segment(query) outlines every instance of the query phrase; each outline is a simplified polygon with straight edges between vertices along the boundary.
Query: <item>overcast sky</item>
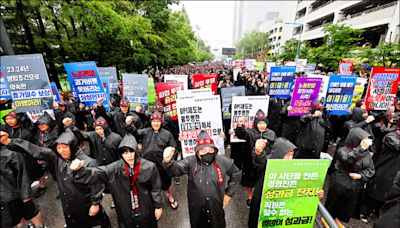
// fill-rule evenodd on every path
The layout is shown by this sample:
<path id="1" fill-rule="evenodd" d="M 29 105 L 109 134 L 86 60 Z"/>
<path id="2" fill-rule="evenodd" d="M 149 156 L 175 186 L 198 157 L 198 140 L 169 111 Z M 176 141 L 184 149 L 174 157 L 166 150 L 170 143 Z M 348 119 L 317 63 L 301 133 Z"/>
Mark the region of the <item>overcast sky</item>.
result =
<path id="1" fill-rule="evenodd" d="M 235 1 L 193 1 L 181 0 L 179 4 L 171 7 L 172 10 L 180 10 L 184 6 L 189 16 L 190 21 L 193 28 L 197 26 L 199 27 L 199 35 L 205 42 L 213 48 L 234 47 L 232 43 L 233 36 L 234 10 Z M 245 11 L 243 26 L 243 31 L 255 29 L 257 25 L 257 22 L 265 20 L 268 12 L 279 12 L 279 17 L 286 21 L 293 20 L 297 3 L 297 1 L 244 1 Z"/>

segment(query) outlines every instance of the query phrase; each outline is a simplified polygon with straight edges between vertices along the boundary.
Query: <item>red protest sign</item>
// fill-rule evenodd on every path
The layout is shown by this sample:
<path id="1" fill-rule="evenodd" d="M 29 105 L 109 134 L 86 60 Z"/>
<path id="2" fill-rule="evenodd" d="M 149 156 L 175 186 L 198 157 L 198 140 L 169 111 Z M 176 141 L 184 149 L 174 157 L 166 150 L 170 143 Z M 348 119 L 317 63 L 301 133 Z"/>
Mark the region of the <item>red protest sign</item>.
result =
<path id="1" fill-rule="evenodd" d="M 394 102 L 398 88 L 400 79 L 400 68 L 393 68 L 373 67 L 372 70 L 367 92 L 366 97 L 365 105 L 367 110 L 387 110 L 389 107 L 394 105 Z"/>
<path id="2" fill-rule="evenodd" d="M 353 63 L 351 60 L 341 60 L 339 61 L 339 65 L 338 74 L 341 75 L 352 75 Z"/>
<path id="3" fill-rule="evenodd" d="M 217 84 L 218 76 L 215 74 L 195 74 L 193 75 L 194 87 L 195 89 L 202 88 L 211 88 L 214 96 L 215 95 L 217 94 Z"/>
<path id="4" fill-rule="evenodd" d="M 156 92 L 157 100 L 159 100 L 164 106 L 164 113 L 170 116 L 171 116 L 172 120 L 176 120 L 178 119 L 176 107 L 177 91 L 179 90 L 183 90 L 184 86 L 182 82 L 171 82 L 167 83 L 156 83 L 155 88 L 156 86 Z"/>

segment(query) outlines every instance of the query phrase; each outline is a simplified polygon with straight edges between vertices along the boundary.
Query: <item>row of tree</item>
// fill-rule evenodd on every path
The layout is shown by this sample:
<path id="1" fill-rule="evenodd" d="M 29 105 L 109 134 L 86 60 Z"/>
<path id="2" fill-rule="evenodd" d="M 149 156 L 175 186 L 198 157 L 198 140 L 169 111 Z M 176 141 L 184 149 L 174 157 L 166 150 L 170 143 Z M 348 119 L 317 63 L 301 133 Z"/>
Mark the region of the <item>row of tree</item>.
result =
<path id="1" fill-rule="evenodd" d="M 167 7 L 172 4 L 177 4 L 179 0 L 164 0 L 144 1 L 140 0 L 120 1 L 54 0 L 31 0 L 27 1 L 19 0 L 3 0 L 0 5 L 2 17 L 9 35 L 15 54 L 43 53 L 51 80 L 58 82 L 58 76 L 65 73 L 63 66 L 63 62 L 96 61 L 98 66 L 116 66 L 119 71 L 132 72 L 141 72 L 146 69 L 154 69 L 158 67 L 167 67 L 177 65 L 186 64 L 191 61 L 205 61 L 213 58 L 209 48 L 194 33 L 185 10 L 173 12 Z"/>
<path id="2" fill-rule="evenodd" d="M 335 71 L 338 67 L 339 61 L 345 59 L 353 60 L 356 65 L 363 63 L 369 64 L 371 66 L 400 67 L 400 44 L 396 43 L 382 43 L 373 48 L 370 46 L 362 46 L 364 42 L 362 37 L 364 30 L 351 28 L 343 25 L 333 24 L 329 24 L 324 27 L 323 31 L 325 35 L 321 46 L 315 47 L 311 47 L 308 41 L 304 41 L 300 42 L 299 59 L 306 59 L 310 62 L 319 64 L 320 68 L 325 71 Z M 244 36 L 236 45 L 239 51 L 236 57 L 241 58 L 246 57 L 250 58 L 254 50 L 259 50 L 263 47 L 269 47 L 268 39 L 263 40 L 262 46 L 257 46 L 257 40 L 252 34 L 261 32 L 253 31 L 244 35 Z M 293 60 L 296 58 L 298 44 L 298 40 L 294 39 L 288 39 L 280 50 L 281 54 L 277 56 L 266 56 L 268 61 L 275 61 L 283 63 L 284 61 Z M 264 33 L 262 37 L 269 37 Z"/>

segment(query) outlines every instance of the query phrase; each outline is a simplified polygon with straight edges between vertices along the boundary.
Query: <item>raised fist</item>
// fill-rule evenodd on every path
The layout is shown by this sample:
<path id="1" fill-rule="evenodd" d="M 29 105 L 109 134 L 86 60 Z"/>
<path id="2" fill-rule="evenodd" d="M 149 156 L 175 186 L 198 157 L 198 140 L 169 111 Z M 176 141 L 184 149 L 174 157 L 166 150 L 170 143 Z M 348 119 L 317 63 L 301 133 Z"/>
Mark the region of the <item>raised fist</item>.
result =
<path id="1" fill-rule="evenodd" d="M 80 169 L 83 165 L 84 164 L 84 160 L 74 159 L 71 164 L 70 167 L 70 168 L 72 171 L 76 171 Z"/>
<path id="2" fill-rule="evenodd" d="M 169 163 L 171 160 L 174 154 L 175 148 L 173 147 L 168 147 L 164 150 L 163 155 L 164 161 L 165 163 Z"/>

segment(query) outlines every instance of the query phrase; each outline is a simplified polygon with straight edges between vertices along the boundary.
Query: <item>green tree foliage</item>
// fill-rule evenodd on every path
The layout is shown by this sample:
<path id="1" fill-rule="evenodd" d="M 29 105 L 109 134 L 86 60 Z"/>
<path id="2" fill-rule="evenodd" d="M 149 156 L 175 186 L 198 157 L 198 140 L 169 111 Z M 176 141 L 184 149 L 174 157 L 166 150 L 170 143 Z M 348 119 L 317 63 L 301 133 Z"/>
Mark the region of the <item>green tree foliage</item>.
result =
<path id="1" fill-rule="evenodd" d="M 358 63 L 366 63 L 371 66 L 394 67 L 400 67 L 400 44 L 390 43 L 381 43 L 376 48 L 366 47 L 362 48 L 358 47 L 353 50 L 349 53 L 349 58 L 352 59 Z"/>
<path id="2" fill-rule="evenodd" d="M 63 62 L 88 61 L 96 61 L 98 66 L 116 66 L 118 70 L 129 72 L 140 72 L 146 69 L 164 66 L 170 66 L 204 59 L 211 60 L 212 56 L 209 50 L 199 38 L 195 36 L 189 22 L 188 16 L 184 11 L 172 12 L 167 8 L 177 0 L 166 0 L 144 1 L 140 0 L 122 1 L 53 0 L 42 1 L 38 0 L 2 0 L 1 5 L 1 14 L 3 18 L 16 54 L 43 53 L 51 80 L 58 82 L 58 76 L 65 73 Z M 196 47 L 200 50 L 196 54 Z"/>
<path id="3" fill-rule="evenodd" d="M 239 58 L 250 57 L 255 53 L 257 53 L 268 48 L 269 44 L 268 39 L 268 33 L 262 32 L 255 30 L 243 34 L 245 35 L 237 42 L 235 46 L 236 46 L 237 53 L 234 58 Z"/>
<path id="4" fill-rule="evenodd" d="M 322 63 L 325 70 L 333 71 L 337 69 L 339 61 L 346 58 L 349 52 L 357 42 L 363 39 L 360 37 L 364 30 L 358 29 L 354 29 L 343 25 L 333 24 L 326 24 L 323 30 L 325 34 L 324 42 L 321 46 L 314 48 L 309 49 L 308 58 L 310 62 Z"/>
<path id="5" fill-rule="evenodd" d="M 282 61 L 282 62 L 290 60 L 295 60 L 297 52 L 298 44 L 298 40 L 294 39 L 290 39 L 285 42 L 285 43 L 281 48 L 281 52 L 283 53 L 279 55 L 278 59 Z M 308 54 L 309 47 L 309 43 L 306 41 L 302 41 L 301 43 L 300 41 L 299 58 L 300 59 L 307 58 Z"/>

